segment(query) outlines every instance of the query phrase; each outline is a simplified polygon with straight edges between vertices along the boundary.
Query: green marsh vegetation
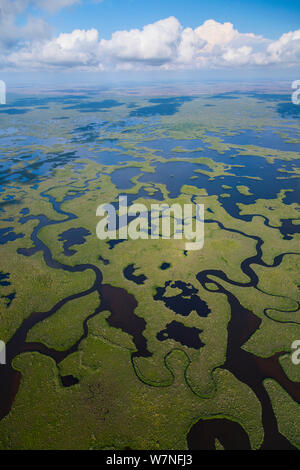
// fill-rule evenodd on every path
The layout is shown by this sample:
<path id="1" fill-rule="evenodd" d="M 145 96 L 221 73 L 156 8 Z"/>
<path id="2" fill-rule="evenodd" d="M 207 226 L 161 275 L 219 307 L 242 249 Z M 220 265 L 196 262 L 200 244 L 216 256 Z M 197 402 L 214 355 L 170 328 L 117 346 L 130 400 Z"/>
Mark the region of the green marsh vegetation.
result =
<path id="1" fill-rule="evenodd" d="M 263 140 L 247 145 L 230 143 L 230 137 L 248 129 L 261 135 L 265 127 L 271 128 L 288 145 L 298 144 L 295 120 L 281 120 L 276 113 L 276 106 L 246 95 L 233 100 L 214 99 L 214 107 L 205 107 L 212 98 L 204 95 L 182 103 L 174 115 L 131 116 L 129 96 L 120 97 L 116 106 L 85 112 L 86 108 L 70 109 L 61 102 L 48 103 L 42 117 L 49 123 L 46 136 L 41 134 L 40 112 L 32 105 L 24 116 L 4 117 L 30 140 L 11 138 L 10 146 L 0 141 L 3 162 L 12 164 L 1 177 L 0 211 L 0 338 L 8 343 L 26 321 L 41 313 L 54 312 L 28 330 L 24 343 L 12 361 L 12 368 L 21 373 L 21 381 L 10 412 L 0 421 L 0 447 L 4 449 L 70 449 L 187 449 L 187 432 L 198 420 L 224 418 L 238 423 L 247 432 L 253 449 L 258 449 L 264 441 L 263 406 L 255 390 L 224 366 L 229 354 L 233 313 L 230 294 L 242 308 L 251 312 L 260 324 L 241 345 L 241 349 L 254 357 L 268 359 L 280 352 L 278 360 L 287 379 L 296 384 L 300 381 L 299 370 L 291 361 L 291 343 L 300 338 L 299 300 L 299 204 L 294 183 L 298 177 L 300 152 L 265 147 Z M 96 208 L 103 203 L 116 203 L 122 194 L 150 209 L 152 203 L 205 204 L 205 245 L 201 251 L 185 252 L 184 240 L 127 240 L 113 246 L 96 238 Z M 279 382 L 269 377 L 262 382 L 271 401 L 279 431 L 293 445 L 299 448 L 300 419 L 299 405 Z M 133 304 L 128 328 L 117 322 L 123 307 L 109 304 L 106 291 L 97 288 L 97 272 L 101 272 L 101 282 Z M 168 337 L 161 341 L 158 334 L 175 321 L 187 332 L 197 327 L 203 347 L 195 348 L 183 338 Z M 71 241 L 72 256 L 66 255 L 62 234 L 82 228 L 90 233 L 82 243 Z M 278 173 L 277 186 L 267 194 L 260 189 L 270 168 Z M 194 165 L 188 177 L 183 177 L 175 192 L 176 166 L 178 162 Z M 137 284 L 124 276 L 124 269 L 131 264 L 146 278 L 143 284 Z M 171 183 L 158 175 L 159 165 L 173 164 Z M 113 181 L 116 174 L 131 169 L 136 171 L 135 176 L 120 178 L 122 186 Z M 148 106 L 148 98 L 135 98 L 135 105 L 139 110 Z M 253 172 L 251 161 L 258 158 L 266 170 Z M 73 376 L 78 382 L 64 387 L 62 377 Z M 139 341 L 145 342 L 148 355 L 137 354 Z M 282 230 L 284 221 L 290 221 L 293 229 Z M 1 130 L 8 123 L 0 116 Z M 208 273 L 203 283 L 198 273 Z M 154 298 L 163 290 L 163 300 Z M 168 269 L 161 269 L 162 263 L 167 263 Z M 27 352 L 26 342 L 33 346 Z"/>

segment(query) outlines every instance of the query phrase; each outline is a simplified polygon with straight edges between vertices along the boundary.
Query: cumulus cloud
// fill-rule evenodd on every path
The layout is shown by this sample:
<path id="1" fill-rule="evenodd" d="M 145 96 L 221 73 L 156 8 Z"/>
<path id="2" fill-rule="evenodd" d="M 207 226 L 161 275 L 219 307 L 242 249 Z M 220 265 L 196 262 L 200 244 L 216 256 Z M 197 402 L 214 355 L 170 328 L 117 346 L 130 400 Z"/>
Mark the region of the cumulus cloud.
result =
<path id="1" fill-rule="evenodd" d="M 209 19 L 196 28 L 183 28 L 179 21 L 173 16 L 145 26 L 141 29 L 134 29 L 114 32 L 110 39 L 101 39 L 101 35 L 96 29 L 84 30 L 75 30 L 71 33 L 64 33 L 56 37 L 49 38 L 48 33 L 43 36 L 42 31 L 47 29 L 45 25 L 29 21 L 22 32 L 28 39 L 8 54 L 5 62 L 12 67 L 69 67 L 85 68 L 94 70 L 115 69 L 187 69 L 220 68 L 254 66 L 261 67 L 271 65 L 295 66 L 300 64 L 300 30 L 284 34 L 277 40 L 271 40 L 252 33 L 241 33 L 229 22 L 222 23 Z M 69 6 L 78 0 L 53 0 L 53 4 L 57 7 Z M 15 0 L 19 9 L 26 8 L 26 0 Z M 0 32 L 0 40 L 9 42 L 13 36 L 12 31 L 3 38 Z M 35 3 L 41 6 L 47 0 L 36 0 Z M 0 0 L 0 5 L 11 3 L 7 0 Z M 41 32 L 37 41 L 36 34 L 39 28 Z M 7 9 L 7 18 L 11 14 Z"/>
<path id="2" fill-rule="evenodd" d="M 23 42 L 29 39 L 50 37 L 50 32 L 51 30 L 44 20 L 40 18 L 27 15 L 28 8 L 41 9 L 50 12 L 54 12 L 77 3 L 80 3 L 81 0 L 6 0 L 0 0 L 0 47 L 4 45 L 7 47 L 16 45 L 19 41 Z M 16 20 L 21 15 L 25 16 L 28 22 L 22 27 L 18 26 Z"/>
<path id="3" fill-rule="evenodd" d="M 0 0 L 0 52 L 4 52 L 8 53 L 11 50 L 28 41 L 33 41 L 36 39 L 42 40 L 51 37 L 51 29 L 43 19 L 25 14 L 30 6 L 46 8 L 49 9 L 50 4 L 52 10 L 74 3 L 77 0 L 51 0 L 51 2 L 44 0 Z M 25 25 L 21 27 L 17 24 L 17 20 L 20 15 L 26 15 L 26 20 Z"/>
<path id="4" fill-rule="evenodd" d="M 268 46 L 267 51 L 268 56 L 270 61 L 274 63 L 289 63 L 292 65 L 296 65 L 300 63 L 300 30 L 295 31 L 287 33 L 282 35 L 279 40 L 275 41 Z"/>
<path id="5" fill-rule="evenodd" d="M 61 34 L 56 38 L 50 41 L 46 41 L 42 44 L 36 43 L 29 49 L 25 47 L 15 53 L 11 54 L 10 59 L 11 64 L 16 63 L 20 66 L 26 67 L 31 66 L 35 68 L 42 65 L 66 67 L 81 66 L 98 66 L 98 61 L 97 50 L 99 46 L 98 32 L 95 28 L 87 31 L 81 30 L 75 30 L 69 34 Z"/>
<path id="6" fill-rule="evenodd" d="M 111 40 L 102 40 L 100 44 L 100 53 L 110 60 L 132 62 L 144 62 L 151 65 L 161 65 L 176 58 L 178 45 L 181 37 L 182 28 L 178 20 L 173 17 L 168 18 L 146 26 L 141 30 L 135 29 L 128 31 L 118 31 L 113 34 Z"/>

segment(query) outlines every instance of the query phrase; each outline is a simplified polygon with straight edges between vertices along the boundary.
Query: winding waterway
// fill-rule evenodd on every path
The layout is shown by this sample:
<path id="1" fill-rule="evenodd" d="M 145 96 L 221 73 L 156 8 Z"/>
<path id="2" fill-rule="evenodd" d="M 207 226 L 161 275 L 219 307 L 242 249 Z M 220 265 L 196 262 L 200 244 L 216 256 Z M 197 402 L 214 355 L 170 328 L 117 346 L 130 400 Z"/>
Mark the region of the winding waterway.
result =
<path id="1" fill-rule="evenodd" d="M 53 257 L 50 249 L 38 236 L 42 228 L 76 219 L 75 215 L 62 209 L 63 202 L 79 197 L 88 190 L 89 182 L 98 179 L 98 174 L 93 179 L 87 180 L 83 188 L 75 191 L 60 202 L 45 192 L 40 195 L 51 203 L 54 210 L 65 217 L 62 221 L 51 220 L 44 215 L 33 216 L 25 212 L 20 220 L 21 225 L 33 220 L 39 221 L 31 235 L 33 246 L 29 249 L 18 249 L 19 255 L 29 257 L 38 252 L 42 253 L 48 268 L 75 273 L 90 271 L 92 280 L 90 288 L 62 299 L 47 312 L 34 312 L 25 319 L 6 345 L 7 364 L 0 367 L 0 420 L 10 412 L 20 385 L 21 374 L 12 367 L 13 358 L 24 352 L 38 352 L 52 358 L 58 364 L 79 349 L 81 343 L 88 335 L 88 321 L 96 315 L 109 311 L 108 324 L 131 335 L 136 350 L 131 357 L 151 357 L 145 336 L 146 321 L 135 313 L 138 304 L 134 296 L 123 289 L 104 283 L 101 270 L 93 264 L 80 264 L 72 266 L 58 262 Z M 239 267 L 249 280 L 242 282 L 231 279 L 222 271 L 215 269 L 200 271 L 195 277 L 204 290 L 211 291 L 212 287 L 215 295 L 226 296 L 231 310 L 231 316 L 228 326 L 228 339 L 226 361 L 220 368 L 227 370 L 253 391 L 261 405 L 264 439 L 260 449 L 294 449 L 293 445 L 280 433 L 270 398 L 262 382 L 268 378 L 276 380 L 296 402 L 300 404 L 300 384 L 289 380 L 278 361 L 285 351 L 278 352 L 267 358 L 261 358 L 241 348 L 260 326 L 261 320 L 250 311 L 244 308 L 230 290 L 230 285 L 258 289 L 259 279 L 251 265 L 256 265 L 271 268 L 279 266 L 286 255 L 299 253 L 283 253 L 275 257 L 271 265 L 262 260 L 262 239 L 225 226 L 217 220 L 209 219 L 204 223 L 215 223 L 223 230 L 238 234 L 256 241 L 256 254 L 244 259 Z M 154 182 L 166 184 L 170 197 L 177 197 L 183 184 L 195 184 L 206 189 L 208 193 L 220 196 L 225 182 L 233 187 L 232 197 L 222 201 L 223 206 L 230 215 L 242 220 L 251 220 L 253 215 L 263 217 L 265 225 L 272 227 L 267 217 L 257 214 L 240 216 L 236 202 L 253 203 L 258 198 L 273 198 L 282 187 L 282 181 L 276 178 L 282 162 L 277 161 L 271 166 L 264 158 L 251 156 L 247 162 L 242 158 L 237 162 L 244 163 L 242 167 L 233 169 L 235 176 L 228 176 L 224 179 L 209 179 L 205 174 L 198 174 L 198 180 L 191 183 L 190 177 L 194 170 L 203 169 L 203 165 L 190 162 L 155 163 L 155 173 L 143 173 L 140 182 Z M 83 335 L 66 351 L 59 351 L 46 347 L 43 343 L 26 342 L 27 334 L 34 326 L 53 315 L 68 302 L 87 296 L 97 291 L 102 302 L 83 322 Z M 215 449 L 215 438 L 227 449 L 250 449 L 249 437 L 240 424 L 224 418 L 200 419 L 192 426 L 187 436 L 188 449 Z M 165 288 L 171 283 L 157 289 L 153 301 L 163 301 L 174 312 L 186 317 L 194 309 L 201 318 L 211 313 L 206 304 L 197 295 L 197 289 L 175 280 L 173 285 L 192 297 L 187 301 L 182 294 L 172 298 L 164 297 Z M 61 159 L 61 165 L 77 159 L 76 152 L 67 152 L 36 164 L 30 164 L 30 173 L 26 168 L 7 171 L 10 163 L 1 164 L 0 184 L 14 179 L 33 184 L 42 171 L 46 173 L 55 161 Z M 159 342 L 171 338 L 184 345 L 197 349 L 204 346 L 199 337 L 200 330 L 196 328 L 188 330 L 179 322 L 172 322 L 156 335 Z M 150 148 L 160 150 L 163 156 L 174 157 L 173 147 L 180 144 L 191 151 L 203 146 L 209 156 L 231 164 L 230 151 L 221 156 L 202 142 L 184 141 L 175 142 L 171 139 L 158 139 L 148 144 Z M 141 173 L 138 168 L 123 168 L 112 173 L 112 180 L 118 188 L 130 189 L 133 185 L 131 179 Z M 69 249 L 74 241 L 84 243 L 88 232 L 81 228 L 81 232 L 61 232 L 61 238 L 65 243 L 65 255 L 72 256 L 73 251 Z M 147 278 L 141 273 L 135 274 L 135 264 L 129 264 L 124 270 L 124 276 L 136 284 L 143 284 Z M 299 180 L 295 178 L 284 182 L 292 190 L 287 196 L 286 203 L 297 202 L 299 198 Z M 293 225 L 291 219 L 285 219 L 279 229 L 285 239 L 300 231 L 300 225 Z M 229 142 L 243 144 L 253 141 L 255 135 L 243 133 L 229 138 Z M 275 142 L 268 130 L 265 138 L 267 143 L 273 142 L 277 149 L 280 142 L 283 149 L 297 150 L 281 141 L 277 135 Z M 88 138 L 79 129 L 80 142 L 95 141 L 94 128 L 87 128 Z M 60 376 L 62 386 L 69 387 L 78 383 L 78 378 L 70 376 Z M 234 187 L 241 183 L 246 184 L 255 195 L 246 196 L 239 193 Z M 124 154 L 113 153 L 113 160 L 107 151 L 103 156 L 103 163 L 112 163 L 115 157 L 125 160 Z M 142 189 L 138 195 L 130 195 L 130 200 L 150 196 Z M 187 154 L 188 158 L 203 156 L 201 151 Z M 259 165 L 261 180 L 250 179 L 257 172 Z M 286 170 L 293 170 L 294 163 L 286 162 Z M 161 268 L 167 270 L 170 265 L 164 262 Z M 90 108 L 80 107 L 80 111 L 89 112 Z"/>

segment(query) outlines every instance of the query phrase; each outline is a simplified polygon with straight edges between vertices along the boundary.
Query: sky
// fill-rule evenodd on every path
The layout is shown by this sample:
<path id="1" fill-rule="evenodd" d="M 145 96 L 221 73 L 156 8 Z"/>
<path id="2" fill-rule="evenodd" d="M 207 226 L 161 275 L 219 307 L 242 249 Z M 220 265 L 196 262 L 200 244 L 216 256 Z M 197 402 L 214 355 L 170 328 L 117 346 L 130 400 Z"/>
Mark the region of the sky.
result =
<path id="1" fill-rule="evenodd" d="M 62 10 L 50 15 L 44 16 L 51 25 L 59 32 L 72 32 L 74 28 L 88 29 L 92 26 L 98 29 L 103 37 L 108 39 L 114 31 L 137 28 L 142 28 L 145 24 L 149 24 L 164 18 L 171 16 L 177 17 L 183 26 L 195 28 L 208 19 L 214 19 L 219 22 L 232 22 L 239 31 L 244 33 L 251 32 L 275 39 L 285 32 L 300 29 L 300 2 L 296 0 L 258 0 L 245 1 L 229 0 L 202 1 L 198 0 L 153 0 L 149 1 L 141 0 L 106 0 L 101 2 L 85 1 L 73 5 L 68 11 Z"/>
<path id="2" fill-rule="evenodd" d="M 172 74 L 209 77 L 219 77 L 221 72 L 225 77 L 250 76 L 300 79 L 300 0 L 263 0 L 259 1 L 215 0 L 206 1 L 192 0 L 61 0 L 0 0 L 0 78 L 12 74 L 19 76 L 20 71 L 26 76 L 43 74 L 50 75 L 70 73 L 75 75 L 81 73 L 99 76 L 132 75 L 136 77 L 154 74 L 161 76 Z"/>

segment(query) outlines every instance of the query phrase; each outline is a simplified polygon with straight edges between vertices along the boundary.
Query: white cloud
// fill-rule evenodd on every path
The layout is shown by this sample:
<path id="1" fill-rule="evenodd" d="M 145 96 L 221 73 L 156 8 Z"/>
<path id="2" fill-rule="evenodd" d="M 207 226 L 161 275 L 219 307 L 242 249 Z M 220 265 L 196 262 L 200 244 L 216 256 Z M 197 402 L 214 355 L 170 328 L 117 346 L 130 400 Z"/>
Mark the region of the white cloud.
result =
<path id="1" fill-rule="evenodd" d="M 176 57 L 178 42 L 179 42 L 182 28 L 178 20 L 173 17 L 168 18 L 146 26 L 141 30 L 135 29 L 128 31 L 118 31 L 113 34 L 111 40 L 102 40 L 100 44 L 100 53 L 105 57 L 111 60 L 133 62 L 143 62 L 154 65 L 161 65 L 172 60 Z"/>
<path id="2" fill-rule="evenodd" d="M 226 50 L 222 57 L 227 63 L 239 65 L 243 65 L 248 63 L 252 53 L 252 48 L 248 46 L 243 46 L 241 47 L 236 49 L 230 48 Z"/>
<path id="3" fill-rule="evenodd" d="M 288 63 L 291 65 L 300 64 L 300 30 L 290 32 L 282 35 L 279 40 L 275 41 L 268 46 L 267 52 L 270 62 L 277 63 Z"/>
<path id="4" fill-rule="evenodd" d="M 212 49 L 216 45 L 223 46 L 231 42 L 239 36 L 238 31 L 233 28 L 233 24 L 227 22 L 223 24 L 211 19 L 204 22 L 204 24 L 196 28 L 195 32 L 199 37 L 207 42 L 207 49 Z"/>
<path id="5" fill-rule="evenodd" d="M 4 62 L 12 67 L 35 68 L 44 67 L 74 67 L 96 69 L 115 69 L 119 70 L 160 68 L 167 69 L 233 68 L 237 67 L 278 65 L 291 66 L 300 65 L 300 30 L 284 34 L 277 40 L 271 40 L 252 33 L 240 33 L 230 22 L 222 23 L 209 19 L 195 29 L 183 27 L 175 17 L 170 17 L 145 26 L 141 29 L 124 30 L 114 32 L 110 39 L 101 39 L 100 34 L 96 29 L 84 30 L 75 30 L 71 33 L 65 33 L 50 39 L 46 24 L 36 19 L 29 19 L 26 26 L 16 34 L 13 16 L 9 9 L 10 1 L 0 0 L 0 6 L 4 5 L 6 9 L 6 26 L 4 34 L 0 29 L 0 42 L 7 51 Z M 52 0 L 56 8 L 71 5 L 78 0 Z M 14 0 L 19 11 L 24 11 L 29 0 Z M 18 45 L 11 50 L 10 42 L 15 40 Z M 41 7 L 46 0 L 36 0 Z M 19 39 L 23 35 L 23 40 Z"/>
<path id="6" fill-rule="evenodd" d="M 74 0 L 53 0 L 46 2 L 46 0 L 0 0 L 0 51 L 8 53 L 12 49 L 17 48 L 21 44 L 37 39 L 42 40 L 51 36 L 51 29 L 43 19 L 31 16 L 26 14 L 28 7 L 32 6 L 36 7 L 50 5 L 56 5 L 66 3 L 74 3 Z M 17 20 L 20 15 L 24 15 L 27 21 L 24 26 L 21 27 L 17 25 Z"/>
<path id="7" fill-rule="evenodd" d="M 11 55 L 10 58 L 11 63 L 17 63 L 21 66 L 26 67 L 31 66 L 35 68 L 43 65 L 67 67 L 80 66 L 98 66 L 97 50 L 99 46 L 98 31 L 93 29 L 87 31 L 81 30 L 75 30 L 69 34 L 61 34 L 53 40 L 44 42 L 43 44 L 35 43 L 31 49 L 26 48 L 26 47 Z"/>
<path id="8" fill-rule="evenodd" d="M 182 66 L 194 63 L 196 63 L 198 59 L 201 52 L 206 44 L 206 41 L 201 38 L 192 28 L 187 28 L 182 31 L 180 41 L 178 45 L 176 63 Z"/>

